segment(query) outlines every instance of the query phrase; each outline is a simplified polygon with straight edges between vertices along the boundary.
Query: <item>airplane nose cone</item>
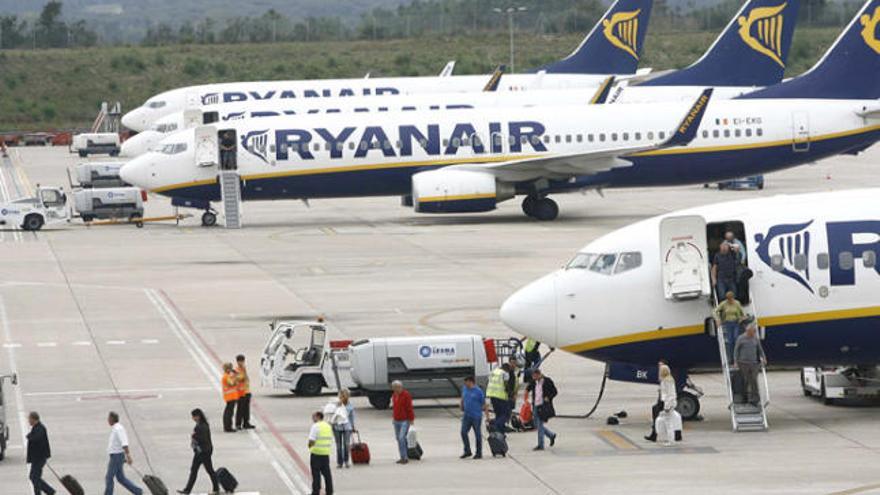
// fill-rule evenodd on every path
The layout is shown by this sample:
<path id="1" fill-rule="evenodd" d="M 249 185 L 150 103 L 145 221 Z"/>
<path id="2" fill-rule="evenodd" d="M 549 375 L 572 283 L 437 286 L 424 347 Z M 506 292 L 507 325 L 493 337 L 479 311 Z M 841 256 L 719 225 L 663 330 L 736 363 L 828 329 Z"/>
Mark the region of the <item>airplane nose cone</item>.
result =
<path id="1" fill-rule="evenodd" d="M 143 109 L 139 107 L 127 113 L 122 117 L 121 122 L 127 128 L 138 132 L 142 132 L 148 129 L 148 123 L 146 122 L 145 113 Z"/>
<path id="2" fill-rule="evenodd" d="M 119 171 L 120 177 L 126 183 L 140 188 L 146 190 L 150 190 L 149 164 L 146 159 L 142 156 L 126 163 Z"/>
<path id="3" fill-rule="evenodd" d="M 144 154 L 151 148 L 160 141 L 163 135 L 161 133 L 151 130 L 147 130 L 135 135 L 123 142 L 120 151 L 120 156 L 134 158 Z"/>
<path id="4" fill-rule="evenodd" d="M 531 283 L 513 294 L 504 302 L 500 310 L 501 320 L 508 326 L 519 333 L 535 339 L 552 347 L 557 347 L 557 324 L 556 320 L 557 310 L 555 282 L 555 276 L 551 274 Z"/>

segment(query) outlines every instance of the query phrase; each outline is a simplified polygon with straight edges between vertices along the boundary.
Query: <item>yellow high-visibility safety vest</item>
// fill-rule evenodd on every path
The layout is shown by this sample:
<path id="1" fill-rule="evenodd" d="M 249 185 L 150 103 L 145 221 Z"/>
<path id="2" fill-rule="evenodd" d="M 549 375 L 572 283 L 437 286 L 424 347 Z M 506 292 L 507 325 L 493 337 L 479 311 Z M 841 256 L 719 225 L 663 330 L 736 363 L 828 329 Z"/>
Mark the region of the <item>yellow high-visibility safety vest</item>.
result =
<path id="1" fill-rule="evenodd" d="M 531 338 L 526 338 L 524 346 L 524 350 L 527 352 L 532 352 L 534 351 L 536 347 L 537 341 Z"/>
<path id="2" fill-rule="evenodd" d="M 318 427 L 318 434 L 314 444 L 309 448 L 310 454 L 325 456 L 329 456 L 331 452 L 333 437 L 332 427 L 325 421 L 321 421 L 317 423 Z"/>
<path id="3" fill-rule="evenodd" d="M 495 398 L 503 400 L 507 400 L 508 398 L 506 388 L 506 382 L 504 377 L 505 371 L 500 368 L 496 368 L 491 375 L 488 383 L 486 397 Z"/>

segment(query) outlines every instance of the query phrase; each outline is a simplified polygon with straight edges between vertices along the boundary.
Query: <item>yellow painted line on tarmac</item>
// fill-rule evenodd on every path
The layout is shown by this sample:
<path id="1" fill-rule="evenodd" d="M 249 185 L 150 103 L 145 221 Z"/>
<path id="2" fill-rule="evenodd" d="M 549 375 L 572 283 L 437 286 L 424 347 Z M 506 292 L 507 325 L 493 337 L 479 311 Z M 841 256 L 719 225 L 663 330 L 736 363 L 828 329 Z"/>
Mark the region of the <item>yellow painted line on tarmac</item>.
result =
<path id="1" fill-rule="evenodd" d="M 641 448 L 620 432 L 612 430 L 601 430 L 595 433 L 599 438 L 613 447 L 617 450 L 624 451 L 642 450 Z"/>
<path id="2" fill-rule="evenodd" d="M 25 189 L 25 195 L 29 196 L 35 193 L 35 190 L 23 166 L 20 154 L 16 149 L 12 163 L 19 178 L 20 183 Z"/>

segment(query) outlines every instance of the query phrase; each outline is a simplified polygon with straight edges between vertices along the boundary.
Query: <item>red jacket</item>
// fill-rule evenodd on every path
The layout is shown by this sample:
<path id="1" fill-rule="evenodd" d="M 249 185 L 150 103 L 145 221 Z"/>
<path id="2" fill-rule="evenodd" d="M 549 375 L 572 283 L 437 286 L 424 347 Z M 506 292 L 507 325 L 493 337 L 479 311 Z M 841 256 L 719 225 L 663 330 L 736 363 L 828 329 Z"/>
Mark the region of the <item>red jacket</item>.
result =
<path id="1" fill-rule="evenodd" d="M 392 394 L 393 419 L 396 421 L 414 421 L 414 412 L 412 398 L 409 392 L 403 389 L 399 394 Z"/>

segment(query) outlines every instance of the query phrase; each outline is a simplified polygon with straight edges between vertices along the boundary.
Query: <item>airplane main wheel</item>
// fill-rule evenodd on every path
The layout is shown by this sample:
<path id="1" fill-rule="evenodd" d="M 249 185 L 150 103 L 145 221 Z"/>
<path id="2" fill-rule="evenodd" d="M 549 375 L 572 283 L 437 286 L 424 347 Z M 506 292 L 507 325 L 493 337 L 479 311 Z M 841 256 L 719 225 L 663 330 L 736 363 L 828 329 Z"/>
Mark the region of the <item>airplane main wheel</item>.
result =
<path id="1" fill-rule="evenodd" d="M 529 217 L 533 217 L 534 213 L 535 205 L 537 201 L 536 197 L 529 195 L 524 198 L 522 202 L 522 210 L 525 215 Z"/>
<path id="2" fill-rule="evenodd" d="M 556 219 L 559 213 L 559 209 L 556 202 L 549 198 L 543 198 L 536 201 L 533 210 L 533 217 L 541 221 L 551 221 Z"/>
<path id="3" fill-rule="evenodd" d="M 210 211 L 205 211 L 202 216 L 202 225 L 205 227 L 210 227 L 215 226 L 217 222 L 217 218 L 216 214 Z"/>
<path id="4" fill-rule="evenodd" d="M 676 409 L 682 417 L 683 420 L 693 420 L 697 418 L 701 409 L 701 405 L 698 397 L 690 392 L 682 391 L 677 395 L 677 405 Z"/>
<path id="5" fill-rule="evenodd" d="M 323 387 L 323 379 L 318 375 L 306 375 L 301 378 L 297 386 L 296 391 L 297 395 L 310 397 L 319 395 Z"/>

